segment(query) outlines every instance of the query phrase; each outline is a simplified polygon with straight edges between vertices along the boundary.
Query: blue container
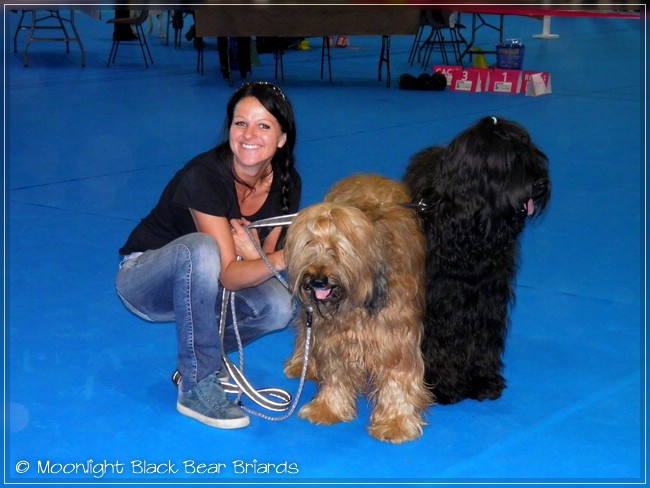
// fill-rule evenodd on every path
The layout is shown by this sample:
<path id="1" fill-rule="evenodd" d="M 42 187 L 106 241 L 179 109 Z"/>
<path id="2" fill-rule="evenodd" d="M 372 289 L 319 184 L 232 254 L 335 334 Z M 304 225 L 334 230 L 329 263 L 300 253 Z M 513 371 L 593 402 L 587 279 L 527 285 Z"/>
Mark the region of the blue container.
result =
<path id="1" fill-rule="evenodd" d="M 497 66 L 500 69 L 516 69 L 518 70 L 522 68 L 525 50 L 525 47 L 520 39 L 507 39 L 496 46 Z"/>

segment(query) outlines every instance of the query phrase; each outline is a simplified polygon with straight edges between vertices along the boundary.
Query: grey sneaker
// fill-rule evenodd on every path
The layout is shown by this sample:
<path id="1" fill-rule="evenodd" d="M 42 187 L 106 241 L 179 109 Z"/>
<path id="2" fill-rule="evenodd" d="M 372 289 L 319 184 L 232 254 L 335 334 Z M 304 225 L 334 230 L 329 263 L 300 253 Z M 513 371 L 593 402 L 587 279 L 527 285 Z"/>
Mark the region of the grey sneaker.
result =
<path id="1" fill-rule="evenodd" d="M 217 379 L 221 383 L 226 383 L 230 382 L 231 378 L 229 374 L 226 366 L 222 362 L 222 367 L 216 374 Z M 179 387 L 182 377 L 179 371 L 177 370 L 172 374 L 171 380 L 177 388 Z"/>
<path id="2" fill-rule="evenodd" d="M 230 382 L 230 376 L 227 368 L 223 362 L 220 371 L 216 373 L 217 378 L 220 383 L 226 383 Z"/>
<path id="3" fill-rule="evenodd" d="M 234 429 L 246 427 L 250 423 L 250 419 L 241 409 L 228 399 L 215 374 L 211 374 L 202 380 L 189 392 L 185 393 L 179 388 L 177 407 L 179 413 L 210 426 L 223 429 Z"/>

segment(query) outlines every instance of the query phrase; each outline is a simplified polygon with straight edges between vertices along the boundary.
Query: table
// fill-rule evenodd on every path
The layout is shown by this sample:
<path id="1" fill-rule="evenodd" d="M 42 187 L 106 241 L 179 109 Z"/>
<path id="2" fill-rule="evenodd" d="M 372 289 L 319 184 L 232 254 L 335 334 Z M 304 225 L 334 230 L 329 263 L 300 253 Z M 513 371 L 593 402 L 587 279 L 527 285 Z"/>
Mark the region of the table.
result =
<path id="1" fill-rule="evenodd" d="M 419 28 L 419 8 L 415 6 L 395 5 L 359 5 L 355 6 L 335 5 L 211 5 L 210 7 L 197 6 L 195 12 L 196 37 L 246 37 L 250 36 L 271 37 L 318 37 L 333 36 L 342 34 L 367 36 L 376 35 L 382 36 L 382 45 L 378 67 L 378 80 L 381 81 L 384 63 L 387 71 L 387 86 L 390 86 L 391 79 L 390 64 L 390 35 L 415 35 Z M 228 72 L 231 86 L 232 78 Z"/>
<path id="2" fill-rule="evenodd" d="M 546 6 L 524 5 L 505 5 L 499 6 L 480 6 L 474 5 L 440 6 L 441 9 L 452 9 L 464 14 L 472 15 L 472 25 L 471 36 L 466 48 L 461 55 L 460 62 L 462 66 L 462 59 L 467 55 L 472 56 L 472 48 L 476 39 L 476 32 L 483 27 L 491 28 L 498 33 L 499 42 L 503 42 L 504 32 L 504 15 L 513 15 L 533 17 L 543 21 L 543 33 L 532 37 L 544 39 L 555 39 L 560 36 L 550 34 L 550 18 L 554 16 L 569 17 L 586 17 L 640 19 L 639 13 L 617 12 L 607 10 L 607 6 L 593 8 L 581 5 L 564 5 L 560 8 L 550 5 Z M 488 15 L 498 16 L 498 24 L 487 21 L 483 16 Z M 483 51 L 483 53 L 493 53 L 496 51 Z"/>
<path id="3" fill-rule="evenodd" d="M 22 7 L 16 10 L 21 16 L 14 35 L 14 52 L 17 52 L 17 38 L 20 31 L 24 30 L 28 31 L 28 35 L 23 54 L 23 63 L 26 68 L 28 65 L 28 54 L 29 48 L 32 42 L 66 42 L 66 54 L 70 49 L 70 42 L 76 42 L 80 48 L 81 54 L 81 66 L 85 67 L 85 53 L 81 39 L 75 27 L 75 13 L 74 9 L 62 9 L 58 8 L 48 9 L 29 9 Z M 60 31 L 63 37 L 38 37 L 36 33 L 40 31 L 50 32 L 53 31 Z M 22 23 L 27 13 L 31 14 L 31 23 L 27 24 Z M 71 35 L 66 28 L 66 22 L 71 30 Z M 68 12 L 68 17 L 65 16 L 65 12 Z"/>

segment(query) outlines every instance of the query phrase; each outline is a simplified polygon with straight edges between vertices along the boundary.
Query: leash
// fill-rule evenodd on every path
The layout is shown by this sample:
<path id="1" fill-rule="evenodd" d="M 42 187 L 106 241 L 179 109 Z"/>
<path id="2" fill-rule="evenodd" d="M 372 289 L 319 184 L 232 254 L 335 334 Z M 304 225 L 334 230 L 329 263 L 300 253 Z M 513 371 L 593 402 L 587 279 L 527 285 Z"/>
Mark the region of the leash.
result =
<path id="1" fill-rule="evenodd" d="M 244 364 L 244 354 L 235 311 L 235 293 L 224 289 L 222 295 L 222 302 L 219 331 L 223 343 L 228 307 L 230 305 L 233 322 L 233 327 L 238 344 L 239 366 L 236 366 L 222 351 L 222 359 L 234 383 L 221 383 L 222 388 L 228 393 L 237 394 L 236 401 L 244 411 L 270 421 L 282 421 L 288 419 L 293 413 L 296 408 L 304 386 L 308 363 L 313 313 L 311 306 L 306 309 L 306 332 L 305 345 L 303 353 L 303 365 L 296 395 L 292 402 L 292 396 L 286 391 L 278 388 L 265 388 L 255 389 L 243 374 Z M 289 292 L 289 286 L 279 272 L 274 269 L 260 245 L 250 232 L 250 228 L 273 227 L 283 225 L 289 225 L 297 214 L 290 214 L 257 221 L 244 228 L 264 262 L 274 275 Z M 259 406 L 270 411 L 280 412 L 287 411 L 285 415 L 279 417 L 267 415 L 244 406 L 240 401 L 244 394 Z"/>
<path id="2" fill-rule="evenodd" d="M 244 354 L 235 311 L 235 294 L 223 288 L 222 303 L 219 330 L 222 342 L 225 331 L 228 303 L 230 305 L 234 331 L 237 339 L 239 359 L 239 368 L 222 351 L 222 360 L 235 383 L 221 382 L 222 388 L 228 393 L 237 394 L 236 401 L 244 411 L 270 421 L 282 421 L 288 419 L 293 413 L 297 405 L 304 386 L 308 364 L 312 329 L 313 309 L 310 305 L 307 309 L 305 344 L 303 354 L 303 364 L 296 395 L 292 403 L 291 395 L 287 391 L 277 388 L 269 388 L 255 389 L 245 377 L 243 373 L 244 367 Z M 257 221 L 248 225 L 244 229 L 254 245 L 260 256 L 267 266 L 289 292 L 290 288 L 282 276 L 273 267 L 258 241 L 253 236 L 250 229 L 256 228 L 289 225 L 297 214 L 290 214 Z M 240 400 L 244 394 L 259 406 L 270 411 L 280 412 L 287 411 L 285 415 L 278 417 L 267 415 L 244 406 Z M 405 208 L 413 208 L 417 211 L 425 211 L 427 206 L 422 199 L 419 203 L 398 204 Z"/>
<path id="3" fill-rule="evenodd" d="M 250 229 L 255 228 L 268 227 L 272 227 L 290 225 L 293 219 L 298 214 L 289 214 L 260 220 L 250 224 L 250 225 L 243 227 L 258 253 L 267 266 L 288 291 L 290 291 L 290 288 L 286 281 L 273 267 L 265 253 L 262 249 L 259 243 L 253 236 Z"/>
<path id="4" fill-rule="evenodd" d="M 235 294 L 223 288 L 222 303 L 219 330 L 223 343 L 228 304 L 230 304 L 234 330 L 238 344 L 239 368 L 222 351 L 222 360 L 235 383 L 221 382 L 222 388 L 228 393 L 237 394 L 236 401 L 244 411 L 270 421 L 282 421 L 288 419 L 293 413 L 297 405 L 304 386 L 308 364 L 312 329 L 313 309 L 310 305 L 306 310 L 306 331 L 302 370 L 295 398 L 292 403 L 291 395 L 287 391 L 277 388 L 269 388 L 255 389 L 245 377 L 243 373 L 244 365 L 244 353 L 235 312 Z M 250 229 L 256 228 L 289 225 L 297 214 L 290 214 L 257 221 L 248 225 L 244 229 L 254 245 L 260 256 L 267 266 L 289 292 L 290 288 L 282 276 L 273 267 L 258 241 L 253 236 Z M 244 394 L 259 406 L 270 411 L 280 412 L 287 411 L 283 416 L 278 417 L 267 415 L 244 406 L 240 400 Z M 422 199 L 418 203 L 398 204 L 405 208 L 412 208 L 420 212 L 425 211 L 427 206 Z"/>
<path id="5" fill-rule="evenodd" d="M 417 211 L 418 212 L 423 212 L 427 210 L 428 209 L 428 205 L 424 202 L 424 199 L 420 199 L 420 201 L 416 203 L 400 204 L 398 205 L 404 208 L 411 208 Z"/>
<path id="6" fill-rule="evenodd" d="M 307 371 L 312 330 L 313 309 L 310 305 L 306 309 L 306 329 L 305 344 L 303 354 L 303 365 L 295 398 L 293 399 L 287 391 L 277 388 L 265 388 L 255 389 L 243 374 L 244 358 L 243 347 L 235 313 L 235 293 L 224 289 L 222 295 L 222 304 L 219 325 L 219 332 L 222 343 L 225 332 L 225 325 L 230 304 L 233 321 L 233 326 L 238 346 L 239 366 L 236 366 L 222 351 L 222 361 L 234 383 L 221 382 L 222 387 L 226 393 L 237 394 L 236 401 L 244 411 L 271 421 L 282 421 L 287 419 L 293 414 L 303 390 Z M 271 227 L 290 225 L 294 217 L 299 214 L 295 213 L 260 220 L 252 223 L 244 228 L 263 261 L 285 288 L 291 291 L 286 281 L 273 267 L 259 243 L 249 230 L 254 228 Z M 241 403 L 242 395 L 246 395 L 259 406 L 268 410 L 278 412 L 288 411 L 285 415 L 278 417 L 271 416 L 250 409 Z M 419 203 L 397 204 L 405 208 L 413 208 L 420 212 L 427 209 L 426 203 L 421 199 Z M 177 370 L 172 377 L 172 382 L 178 387 L 181 379 Z"/>
<path id="7" fill-rule="evenodd" d="M 299 214 L 294 212 L 294 214 L 290 214 L 273 217 L 259 220 L 248 225 L 247 228 L 274 227 L 278 226 L 282 226 L 291 224 L 292 220 Z"/>

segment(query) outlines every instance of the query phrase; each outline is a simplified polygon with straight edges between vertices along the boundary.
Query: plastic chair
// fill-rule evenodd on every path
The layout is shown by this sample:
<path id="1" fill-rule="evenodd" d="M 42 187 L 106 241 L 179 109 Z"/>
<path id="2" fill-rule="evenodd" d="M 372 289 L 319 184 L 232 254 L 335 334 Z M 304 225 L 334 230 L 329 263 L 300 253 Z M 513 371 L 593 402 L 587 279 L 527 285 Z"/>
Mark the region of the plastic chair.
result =
<path id="1" fill-rule="evenodd" d="M 420 26 L 413 43 L 408 60 L 409 64 L 412 65 L 416 59 L 425 67 L 428 65 L 431 54 L 434 50 L 441 52 L 444 65 L 450 65 L 449 61 L 447 47 L 451 47 L 455 60 L 455 64 L 458 65 L 460 61 L 461 49 L 461 45 L 466 45 L 466 41 L 461 32 L 465 26 L 459 23 L 457 13 L 437 10 L 420 10 Z M 427 38 L 422 42 L 422 38 L 427 28 L 431 29 Z M 446 31 L 450 36 L 445 38 Z"/>
<path id="2" fill-rule="evenodd" d="M 149 66 L 147 59 L 148 54 L 150 64 L 153 64 L 153 59 L 144 32 L 143 25 L 146 21 L 149 14 L 149 10 L 142 10 L 138 16 L 134 17 L 109 19 L 106 23 L 113 24 L 118 24 L 135 27 L 136 37 L 135 41 L 137 40 L 141 48 L 146 68 Z M 115 62 L 116 55 L 120 44 L 125 43 L 130 43 L 131 41 L 120 40 L 114 36 L 110 54 L 109 55 L 107 66 Z"/>

